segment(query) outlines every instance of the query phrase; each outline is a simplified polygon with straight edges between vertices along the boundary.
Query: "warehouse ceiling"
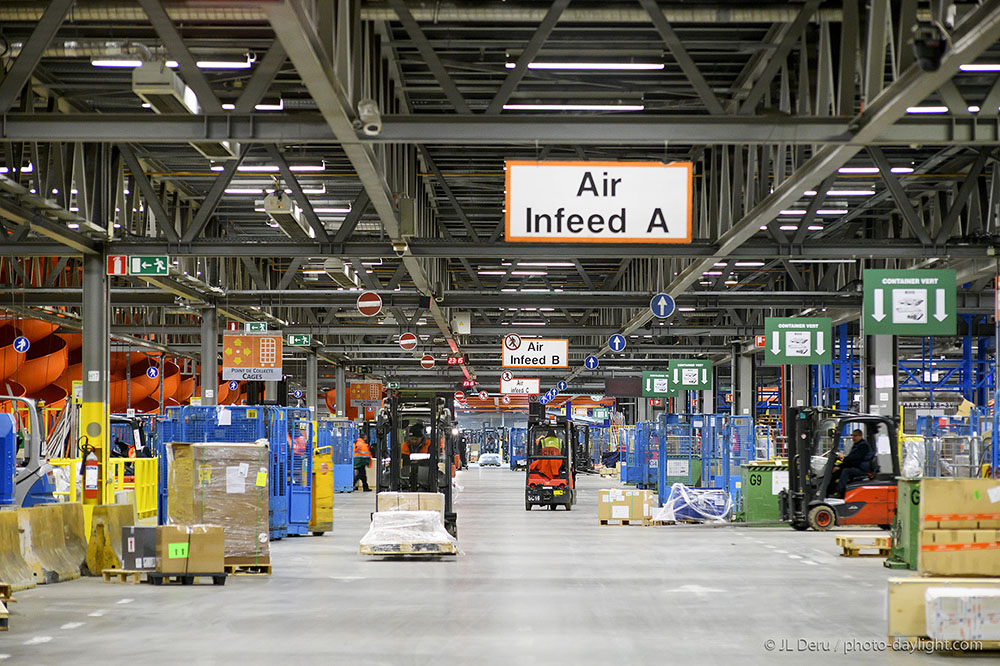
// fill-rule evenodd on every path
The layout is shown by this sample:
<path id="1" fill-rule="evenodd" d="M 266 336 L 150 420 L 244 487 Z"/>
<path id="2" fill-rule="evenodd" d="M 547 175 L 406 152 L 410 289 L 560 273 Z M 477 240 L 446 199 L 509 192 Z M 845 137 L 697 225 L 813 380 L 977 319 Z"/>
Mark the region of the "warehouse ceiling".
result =
<path id="1" fill-rule="evenodd" d="M 597 390 L 604 375 L 660 365 L 671 355 L 725 357 L 763 331 L 763 317 L 825 311 L 839 321 L 856 320 L 863 268 L 930 266 L 958 269 L 960 312 L 992 313 L 1000 174 L 997 169 L 1000 95 L 1000 9 L 997 2 L 955 3 L 954 25 L 940 22 L 927 2 L 591 2 L 406 2 L 400 1 L 270 2 L 19 0 L 0 3 L 0 218 L 3 234 L 0 303 L 21 315 L 77 314 L 81 304 L 80 256 L 170 254 L 169 277 L 111 279 L 112 333 L 197 354 L 200 310 L 216 306 L 225 320 L 267 322 L 288 332 L 313 333 L 314 350 L 328 361 L 369 368 L 372 376 L 451 387 L 464 376 L 454 368 L 419 371 L 419 355 L 464 352 L 472 375 L 495 385 L 503 333 L 570 338 L 570 367 L 581 389 Z M 695 167 L 693 241 L 689 246 L 513 244 L 504 239 L 504 163 L 513 159 L 691 161 Z M 133 76 L 138 68 L 173 73 L 187 90 L 186 104 L 144 92 Z M 913 38 L 946 31 L 948 47 L 936 72 L 915 64 Z M 302 209 L 302 225 L 283 229 L 265 211 L 265 196 L 277 190 Z M 598 373 L 584 372 L 582 358 L 606 351 L 607 337 L 618 331 L 633 337 L 627 355 L 605 358 Z M 681 310 L 667 322 L 651 320 L 648 298 L 662 290 L 676 297 Z M 379 291 L 386 305 L 379 317 L 365 318 L 353 306 L 361 289 Z M 394 339 L 407 330 L 420 335 L 416 351 L 402 352 Z M 456 333 L 452 318 L 470 312 L 471 334 Z M 372 99 L 377 119 L 358 109 Z"/>

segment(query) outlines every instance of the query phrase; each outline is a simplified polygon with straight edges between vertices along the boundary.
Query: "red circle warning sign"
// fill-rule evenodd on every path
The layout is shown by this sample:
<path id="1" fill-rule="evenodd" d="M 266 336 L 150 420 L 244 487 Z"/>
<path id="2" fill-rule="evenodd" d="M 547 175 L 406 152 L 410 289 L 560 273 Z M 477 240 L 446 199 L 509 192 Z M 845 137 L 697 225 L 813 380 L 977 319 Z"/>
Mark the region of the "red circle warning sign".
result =
<path id="1" fill-rule="evenodd" d="M 417 346 L 418 340 L 414 334 L 410 333 L 403 333 L 399 338 L 399 344 L 402 349 L 407 351 L 412 350 Z"/>
<path id="2" fill-rule="evenodd" d="M 433 367 L 435 363 L 434 357 L 430 355 L 425 355 L 421 358 L 420 365 L 425 369 L 429 369 Z"/>
<path id="3" fill-rule="evenodd" d="M 382 305 L 382 299 L 377 293 L 371 292 L 364 292 L 359 297 L 357 301 L 357 308 L 361 314 L 369 317 L 377 315 L 381 311 Z"/>
<path id="4" fill-rule="evenodd" d="M 480 391 L 478 395 L 478 397 L 482 400 L 486 400 L 490 397 L 489 396 L 488 392 L 484 391 Z"/>
<path id="5" fill-rule="evenodd" d="M 464 401 L 465 397 L 465 396 L 464 392 L 460 391 L 456 391 L 454 395 L 455 400 L 460 402 Z"/>

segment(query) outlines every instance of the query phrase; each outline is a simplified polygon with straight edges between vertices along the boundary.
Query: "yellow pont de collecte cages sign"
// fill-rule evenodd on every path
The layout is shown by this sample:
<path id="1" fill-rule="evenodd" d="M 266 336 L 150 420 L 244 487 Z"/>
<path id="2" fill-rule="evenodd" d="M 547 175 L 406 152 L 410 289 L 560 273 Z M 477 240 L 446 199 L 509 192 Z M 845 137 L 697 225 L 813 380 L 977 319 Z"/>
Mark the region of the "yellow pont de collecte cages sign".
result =
<path id="1" fill-rule="evenodd" d="M 258 335 L 223 335 L 222 374 L 223 380 L 257 381 L 280 381 L 282 377 L 282 337 L 280 332 L 276 334 Z"/>
<path id="2" fill-rule="evenodd" d="M 692 193 L 693 167 L 692 163 L 553 161 L 507 161 L 505 205 L 506 240 L 512 242 L 690 243 L 692 234 Z"/>

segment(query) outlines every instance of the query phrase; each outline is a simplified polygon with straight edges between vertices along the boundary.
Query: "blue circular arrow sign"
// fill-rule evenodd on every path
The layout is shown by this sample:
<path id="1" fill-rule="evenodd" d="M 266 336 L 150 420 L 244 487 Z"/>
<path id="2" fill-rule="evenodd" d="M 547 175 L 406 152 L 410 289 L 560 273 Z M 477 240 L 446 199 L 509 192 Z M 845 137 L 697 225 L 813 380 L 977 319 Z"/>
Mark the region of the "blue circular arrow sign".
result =
<path id="1" fill-rule="evenodd" d="M 540 397 L 539 402 L 540 404 L 545 405 L 549 400 L 547 396 L 547 395 Z"/>
<path id="2" fill-rule="evenodd" d="M 293 397 L 297 399 L 302 397 L 303 394 L 301 390 L 295 390 L 293 393 Z"/>
<path id="3" fill-rule="evenodd" d="M 626 345 L 626 340 L 624 336 L 620 334 L 614 334 L 609 338 L 608 345 L 612 351 L 619 352 L 625 349 Z"/>
<path id="4" fill-rule="evenodd" d="M 557 387 L 559 391 L 564 391 L 567 389 L 568 385 L 566 381 L 562 380 L 563 381 L 558 382 Z"/>
<path id="5" fill-rule="evenodd" d="M 30 342 L 25 336 L 20 336 L 14 339 L 13 346 L 14 350 L 19 353 L 23 353 L 27 352 L 30 347 Z"/>
<path id="6" fill-rule="evenodd" d="M 658 293 L 651 298 L 650 305 L 650 309 L 653 315 L 658 318 L 669 318 L 675 312 L 676 304 L 673 298 L 667 294 L 663 293 Z"/>
<path id="7" fill-rule="evenodd" d="M 230 380 L 232 381 L 229 381 L 228 386 L 229 390 L 233 391 L 238 389 L 239 385 L 238 381 L 234 380 Z"/>
<path id="8" fill-rule="evenodd" d="M 594 355 L 591 355 L 586 358 L 584 363 L 585 367 L 591 370 L 597 369 L 599 365 L 599 361 L 598 357 Z"/>
<path id="9" fill-rule="evenodd" d="M 151 379 L 156 379 L 159 375 L 159 369 L 154 366 L 149 366 L 146 371 L 146 376 Z"/>

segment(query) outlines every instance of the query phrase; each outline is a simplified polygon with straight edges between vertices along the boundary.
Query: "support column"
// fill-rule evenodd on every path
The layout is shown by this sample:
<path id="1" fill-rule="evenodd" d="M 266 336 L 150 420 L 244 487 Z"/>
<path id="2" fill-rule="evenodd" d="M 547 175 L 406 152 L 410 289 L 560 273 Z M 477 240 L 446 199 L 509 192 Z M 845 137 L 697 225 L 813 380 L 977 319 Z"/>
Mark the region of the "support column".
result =
<path id="1" fill-rule="evenodd" d="M 83 256 L 83 300 L 82 377 L 83 381 L 82 400 L 79 419 L 80 434 L 88 449 L 93 449 L 100 461 L 102 473 L 98 477 L 98 498 L 84 498 L 84 504 L 113 503 L 112 487 L 107 481 L 109 474 L 109 430 L 108 379 L 110 354 L 109 333 L 109 295 L 104 254 Z"/>
<path id="2" fill-rule="evenodd" d="M 341 419 L 346 415 L 347 392 L 344 366 L 338 365 L 335 370 L 336 394 L 336 416 Z"/>
<path id="3" fill-rule="evenodd" d="M 318 409 L 318 357 L 314 354 L 307 355 L 306 382 L 306 406 L 310 410 L 312 419 L 315 420 L 319 418 Z"/>
<path id="4" fill-rule="evenodd" d="M 219 382 L 218 375 L 218 344 L 219 338 L 217 309 L 213 308 L 202 309 L 201 324 L 201 368 L 200 377 L 202 405 L 217 405 L 217 391 Z"/>
<path id="5" fill-rule="evenodd" d="M 714 389 L 709 389 L 707 390 L 700 391 L 700 402 L 701 412 L 707 414 L 715 413 L 715 393 Z"/>
<path id="6" fill-rule="evenodd" d="M 864 378 L 865 386 L 864 394 L 869 412 L 891 417 L 895 415 L 897 402 L 897 348 L 895 335 L 872 335 L 866 337 L 865 370 Z"/>
<path id="7" fill-rule="evenodd" d="M 735 392 L 734 399 L 737 415 L 754 417 L 756 405 L 755 360 L 755 354 L 739 355 L 735 364 L 736 378 L 733 383 Z"/>
<path id="8" fill-rule="evenodd" d="M 810 384 L 810 365 L 788 365 L 786 372 L 790 378 L 790 389 L 788 393 L 788 405 L 794 407 L 810 406 L 811 399 Z"/>

